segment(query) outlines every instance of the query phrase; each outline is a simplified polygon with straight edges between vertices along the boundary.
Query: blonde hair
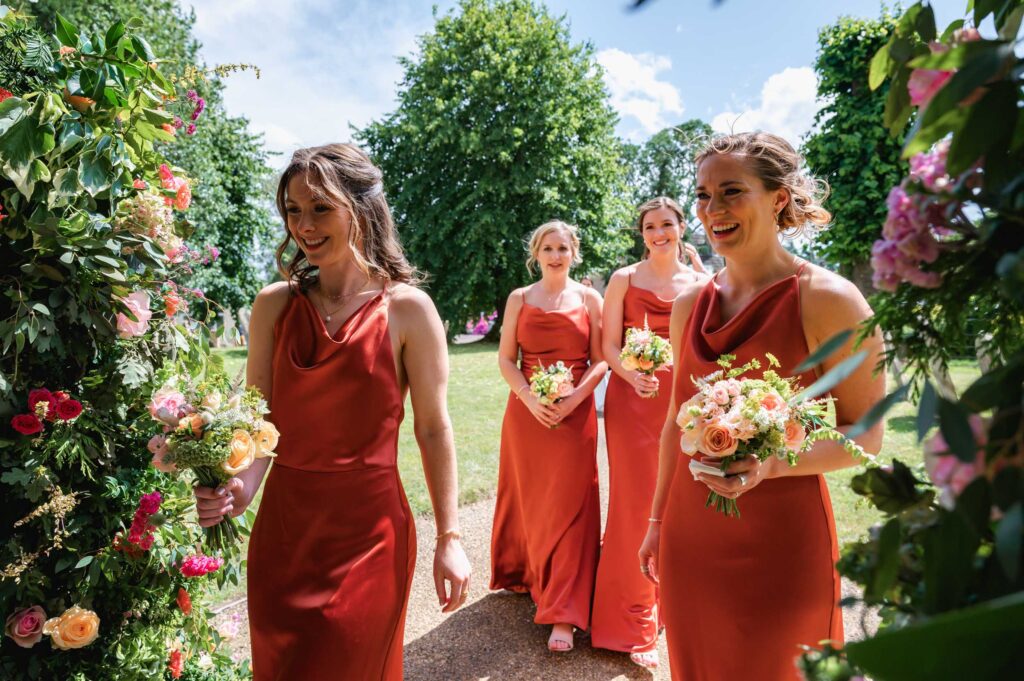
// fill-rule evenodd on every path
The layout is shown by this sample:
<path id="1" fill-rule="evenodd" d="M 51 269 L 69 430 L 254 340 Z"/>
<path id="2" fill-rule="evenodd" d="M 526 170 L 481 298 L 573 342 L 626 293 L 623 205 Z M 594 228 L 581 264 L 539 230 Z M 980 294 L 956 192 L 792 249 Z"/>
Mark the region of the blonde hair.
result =
<path id="1" fill-rule="evenodd" d="M 318 279 L 318 269 L 307 261 L 302 249 L 298 248 L 288 264 L 284 264 L 285 253 L 293 239 L 288 223 L 286 207 L 288 186 L 291 180 L 302 175 L 316 198 L 335 207 L 348 209 L 351 216 L 349 241 L 357 266 L 369 276 L 376 276 L 389 281 L 414 284 L 422 280 L 420 273 L 409 264 L 401 245 L 383 189 L 381 171 L 359 147 L 347 142 L 300 149 L 294 152 L 290 162 L 280 177 L 276 195 L 276 204 L 285 226 L 285 238 L 275 251 L 278 268 L 285 280 L 297 282 L 302 289 L 308 288 Z"/>
<path id="2" fill-rule="evenodd" d="M 650 200 L 638 207 L 638 215 L 635 226 L 640 236 L 643 241 L 643 221 L 646 214 L 651 211 L 666 208 L 673 212 L 677 217 L 680 227 L 680 236 L 677 249 L 679 258 L 683 260 L 685 251 L 684 246 L 684 238 L 687 225 L 682 209 L 676 201 L 668 197 L 661 196 Z M 649 249 L 645 245 L 643 258 L 649 257 L 650 253 Z"/>
<path id="3" fill-rule="evenodd" d="M 829 192 L 828 184 L 807 174 L 803 169 L 803 158 L 783 137 L 760 131 L 725 135 L 712 139 L 696 157 L 695 161 L 697 168 L 712 155 L 736 154 L 749 157 L 751 169 L 769 191 L 784 189 L 791 198 L 777 216 L 778 228 L 789 236 L 794 236 L 809 230 L 817 230 L 828 224 L 833 216 L 821 204 L 827 199 Z"/>
<path id="4" fill-rule="evenodd" d="M 580 243 L 577 227 L 559 220 L 552 220 L 541 225 L 532 232 L 528 240 L 527 247 L 529 255 L 526 262 L 527 269 L 532 273 L 537 262 L 541 243 L 548 234 L 558 231 L 565 233 L 569 238 L 572 249 L 572 264 L 577 265 L 581 263 Z"/>

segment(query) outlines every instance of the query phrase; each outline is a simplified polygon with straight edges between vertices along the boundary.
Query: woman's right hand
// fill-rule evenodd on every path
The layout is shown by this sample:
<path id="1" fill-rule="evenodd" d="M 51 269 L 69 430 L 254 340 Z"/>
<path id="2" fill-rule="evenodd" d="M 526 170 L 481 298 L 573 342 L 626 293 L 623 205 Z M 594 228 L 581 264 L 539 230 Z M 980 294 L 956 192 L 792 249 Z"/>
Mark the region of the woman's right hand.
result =
<path id="1" fill-rule="evenodd" d="M 233 477 L 215 489 L 208 487 L 195 487 L 194 492 L 200 526 L 206 528 L 219 524 L 227 516 L 234 517 L 243 514 L 252 499 L 245 493 L 245 483 L 241 478 Z"/>
<path id="2" fill-rule="evenodd" d="M 551 405 L 541 403 L 535 395 L 531 394 L 527 394 L 523 399 L 524 403 L 534 417 L 542 424 L 550 428 L 554 428 L 559 422 L 559 412 Z"/>
<path id="3" fill-rule="evenodd" d="M 643 398 L 649 398 L 654 396 L 658 391 L 660 383 L 658 378 L 653 375 L 644 373 L 639 371 L 633 371 L 631 375 L 631 384 L 638 395 Z"/>
<path id="4" fill-rule="evenodd" d="M 646 579 L 656 585 L 659 583 L 657 572 L 660 538 L 661 524 L 657 522 L 649 522 L 648 530 L 639 550 L 638 555 L 640 562 L 640 569 Z"/>

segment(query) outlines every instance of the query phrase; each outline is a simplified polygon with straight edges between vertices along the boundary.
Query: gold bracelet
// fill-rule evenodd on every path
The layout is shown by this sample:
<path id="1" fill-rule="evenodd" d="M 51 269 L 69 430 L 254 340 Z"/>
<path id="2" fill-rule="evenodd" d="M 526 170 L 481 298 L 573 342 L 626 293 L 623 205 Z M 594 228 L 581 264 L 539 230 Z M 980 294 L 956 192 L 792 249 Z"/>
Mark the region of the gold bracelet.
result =
<path id="1" fill-rule="evenodd" d="M 648 520 L 649 523 L 663 523 L 662 519 L 650 517 Z"/>
<path id="2" fill-rule="evenodd" d="M 441 533 L 437 535 L 435 541 L 439 541 L 443 538 L 450 535 L 453 539 L 457 540 L 461 540 L 461 534 L 459 530 L 455 529 L 452 529 Z"/>

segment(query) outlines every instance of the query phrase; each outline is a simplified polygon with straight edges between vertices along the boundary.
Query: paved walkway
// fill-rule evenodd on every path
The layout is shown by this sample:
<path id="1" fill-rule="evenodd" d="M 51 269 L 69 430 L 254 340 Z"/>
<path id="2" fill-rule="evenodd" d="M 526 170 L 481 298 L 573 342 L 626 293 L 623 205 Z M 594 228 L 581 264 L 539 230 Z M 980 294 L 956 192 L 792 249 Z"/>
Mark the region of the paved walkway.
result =
<path id="1" fill-rule="evenodd" d="M 417 519 L 419 548 L 405 634 L 405 678 L 409 681 L 506 681 L 553 679 L 561 681 L 607 681 L 628 679 L 669 680 L 664 636 L 658 645 L 663 665 L 655 674 L 633 665 L 626 654 L 590 648 L 588 636 L 577 633 L 575 651 L 559 654 L 548 652 L 545 645 L 550 628 L 533 624 L 534 606 L 527 595 L 488 591 L 490 556 L 489 542 L 494 500 L 490 499 L 461 507 L 460 519 L 464 545 L 474 570 L 469 598 L 465 606 L 451 615 L 443 615 L 438 607 L 431 574 L 432 554 L 435 533 L 432 518 Z M 863 638 L 865 627 L 875 629 L 877 621 L 872 614 L 859 611 L 844 611 L 847 640 Z M 602 422 L 599 455 L 602 492 L 602 514 L 606 513 L 607 491 L 607 471 Z M 248 630 L 244 629 L 235 647 L 248 653 Z M 855 594 L 855 586 L 844 582 L 843 595 Z M 227 617 L 232 610 L 244 612 L 244 603 L 222 614 Z"/>

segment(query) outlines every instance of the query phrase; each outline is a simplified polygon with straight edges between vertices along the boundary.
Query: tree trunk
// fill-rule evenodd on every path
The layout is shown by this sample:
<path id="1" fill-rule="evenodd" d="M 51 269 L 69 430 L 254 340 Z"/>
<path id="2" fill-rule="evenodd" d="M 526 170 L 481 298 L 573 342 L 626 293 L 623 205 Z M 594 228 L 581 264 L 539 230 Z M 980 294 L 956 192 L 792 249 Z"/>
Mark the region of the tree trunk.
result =
<path id="1" fill-rule="evenodd" d="M 874 287 L 872 281 L 873 270 L 869 260 L 857 262 L 851 266 L 847 265 L 843 266 L 842 271 L 843 275 L 850 279 L 857 287 L 865 298 L 878 292 Z"/>

